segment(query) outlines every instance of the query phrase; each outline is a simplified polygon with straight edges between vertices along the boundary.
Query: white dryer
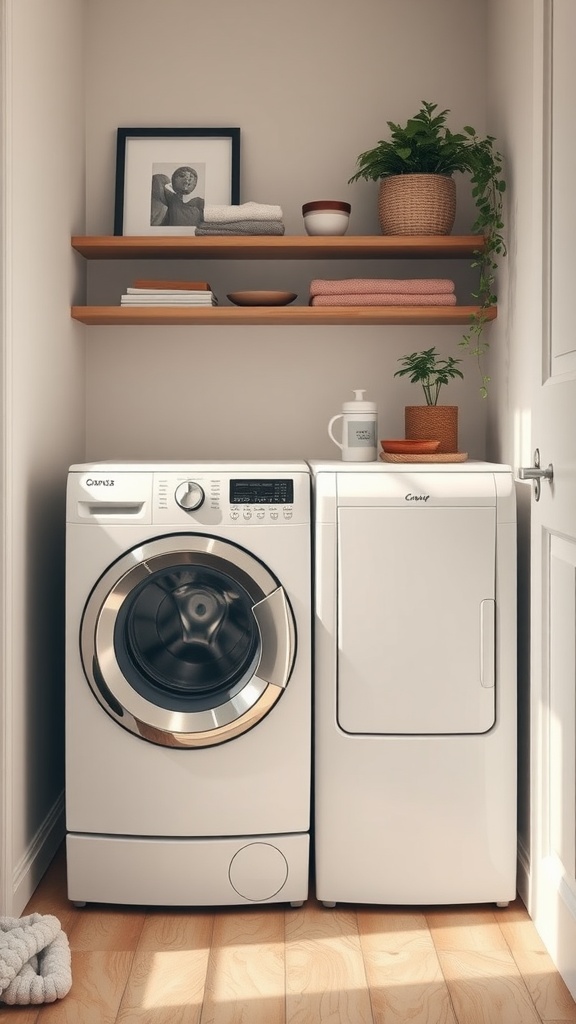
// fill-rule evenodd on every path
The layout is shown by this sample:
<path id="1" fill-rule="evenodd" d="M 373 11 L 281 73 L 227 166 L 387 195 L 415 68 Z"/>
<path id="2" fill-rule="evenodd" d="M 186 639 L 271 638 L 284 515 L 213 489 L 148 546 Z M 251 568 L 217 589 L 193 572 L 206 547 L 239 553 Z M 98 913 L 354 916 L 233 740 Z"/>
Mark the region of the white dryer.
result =
<path id="1" fill-rule="evenodd" d="M 305 462 L 255 463 L 100 463 L 71 466 L 67 492 L 66 789 L 68 892 L 74 902 L 174 905 L 223 905 L 285 901 L 300 905 L 308 893 L 311 753 L 311 621 L 310 472 Z"/>
<path id="2" fill-rule="evenodd" d="M 516 520 L 514 483 L 510 467 L 485 463 L 447 464 L 343 464 L 312 462 L 315 503 L 315 836 L 317 897 L 328 906 L 341 902 L 408 904 L 506 903 L 515 897 L 516 863 Z"/>

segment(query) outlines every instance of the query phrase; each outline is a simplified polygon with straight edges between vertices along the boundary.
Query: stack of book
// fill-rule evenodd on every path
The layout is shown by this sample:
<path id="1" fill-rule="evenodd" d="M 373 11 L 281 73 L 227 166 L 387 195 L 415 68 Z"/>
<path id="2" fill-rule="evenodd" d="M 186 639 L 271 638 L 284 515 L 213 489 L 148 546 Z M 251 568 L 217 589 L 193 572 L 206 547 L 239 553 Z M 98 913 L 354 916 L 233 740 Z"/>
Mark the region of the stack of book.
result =
<path id="1" fill-rule="evenodd" d="M 208 283 L 203 281 L 173 281 L 151 280 L 137 280 L 132 287 L 128 287 L 125 294 L 121 295 L 121 306 L 214 306 L 218 304 L 218 300 Z"/>

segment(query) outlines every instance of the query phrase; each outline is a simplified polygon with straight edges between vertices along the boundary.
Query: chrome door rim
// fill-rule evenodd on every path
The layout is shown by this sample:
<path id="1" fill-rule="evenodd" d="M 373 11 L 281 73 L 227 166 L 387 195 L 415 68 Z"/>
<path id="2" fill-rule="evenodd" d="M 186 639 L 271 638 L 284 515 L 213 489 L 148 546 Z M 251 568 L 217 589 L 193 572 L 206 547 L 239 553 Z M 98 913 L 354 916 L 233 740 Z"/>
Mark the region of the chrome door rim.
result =
<path id="1" fill-rule="evenodd" d="M 100 578 L 90 594 L 82 619 L 80 635 L 81 657 L 86 676 L 95 696 L 106 712 L 123 727 L 143 738 L 161 745 L 183 747 L 215 745 L 245 732 L 266 715 L 282 694 L 292 671 L 295 649 L 295 630 L 293 616 L 282 588 L 268 569 L 246 550 L 232 543 L 205 535 L 173 534 L 139 545 L 122 555 Z M 204 711 L 187 712 L 170 710 L 153 703 L 136 691 L 121 671 L 115 655 L 114 632 L 120 608 L 136 586 L 156 571 L 185 564 L 202 565 L 222 569 L 245 589 L 255 606 L 269 599 L 274 605 L 280 592 L 285 610 L 283 621 L 276 629 L 284 629 L 289 633 L 288 646 L 279 642 L 278 669 L 272 679 L 258 674 L 263 662 L 270 661 L 264 649 L 268 640 L 263 637 L 259 617 L 254 615 L 260 635 L 260 657 L 254 673 L 241 690 L 218 706 Z"/>

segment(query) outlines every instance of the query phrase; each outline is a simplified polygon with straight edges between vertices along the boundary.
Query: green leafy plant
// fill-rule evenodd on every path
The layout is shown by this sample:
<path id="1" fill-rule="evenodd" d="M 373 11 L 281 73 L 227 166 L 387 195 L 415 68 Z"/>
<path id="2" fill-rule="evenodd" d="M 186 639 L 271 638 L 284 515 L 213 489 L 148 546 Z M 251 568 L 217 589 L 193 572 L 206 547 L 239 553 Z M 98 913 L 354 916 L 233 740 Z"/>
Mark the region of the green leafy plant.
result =
<path id="1" fill-rule="evenodd" d="M 499 260 L 507 252 L 503 231 L 503 194 L 506 188 L 502 156 L 495 147 L 495 136 L 481 137 L 472 126 L 464 126 L 460 132 L 454 133 L 445 125 L 449 109 L 437 112 L 437 105 L 423 100 L 421 109 L 402 126 L 391 121 L 387 122 L 391 135 L 390 140 L 380 140 L 377 146 L 360 154 L 355 174 L 349 179 L 349 184 L 361 179 L 376 181 L 391 175 L 422 173 L 450 175 L 456 172 L 469 173 L 477 215 L 471 230 L 484 236 L 484 245 L 474 252 L 472 265 L 479 273 L 478 289 L 473 294 L 479 308 L 472 314 L 469 328 L 459 344 L 477 359 L 481 380 L 481 395 L 486 398 L 489 381 L 482 368 L 482 358 L 489 348 L 483 336 L 489 308 L 496 303 L 495 279 Z"/>
<path id="2" fill-rule="evenodd" d="M 442 386 L 446 385 L 456 377 L 463 378 L 463 373 L 456 365 L 462 361 L 451 356 L 444 358 L 433 347 L 427 350 L 412 353 L 401 358 L 402 368 L 394 373 L 395 377 L 409 376 L 411 383 L 417 383 L 421 385 L 426 399 L 426 404 L 432 406 L 437 405 Z"/>
<path id="3" fill-rule="evenodd" d="M 361 154 L 357 159 L 358 171 L 349 179 L 349 183 L 362 179 L 375 181 L 391 175 L 423 173 L 452 175 L 456 171 L 469 171 L 468 155 L 465 147 L 469 137 L 462 133 L 454 134 L 445 126 L 448 109 L 436 114 L 437 104 L 422 101 L 422 109 L 402 126 L 391 121 L 386 122 L 391 131 L 391 140 L 380 140 L 376 147 Z"/>

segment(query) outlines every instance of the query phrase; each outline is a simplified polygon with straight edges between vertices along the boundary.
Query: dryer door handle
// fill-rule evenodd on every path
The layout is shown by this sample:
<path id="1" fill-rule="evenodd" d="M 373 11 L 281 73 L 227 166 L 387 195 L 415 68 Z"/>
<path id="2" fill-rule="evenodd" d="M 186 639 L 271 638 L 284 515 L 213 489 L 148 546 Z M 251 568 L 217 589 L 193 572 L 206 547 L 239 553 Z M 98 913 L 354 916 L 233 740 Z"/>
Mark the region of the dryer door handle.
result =
<path id="1" fill-rule="evenodd" d="M 294 662 L 295 652 L 295 630 L 292 614 L 283 588 L 280 587 L 254 606 L 252 610 L 260 632 L 261 646 L 261 656 L 256 675 L 271 684 L 284 688 L 288 683 Z"/>
<path id="2" fill-rule="evenodd" d="M 484 599 L 480 605 L 480 631 L 481 637 L 480 660 L 480 673 L 481 685 L 486 688 L 493 688 L 495 683 L 495 599 Z"/>

